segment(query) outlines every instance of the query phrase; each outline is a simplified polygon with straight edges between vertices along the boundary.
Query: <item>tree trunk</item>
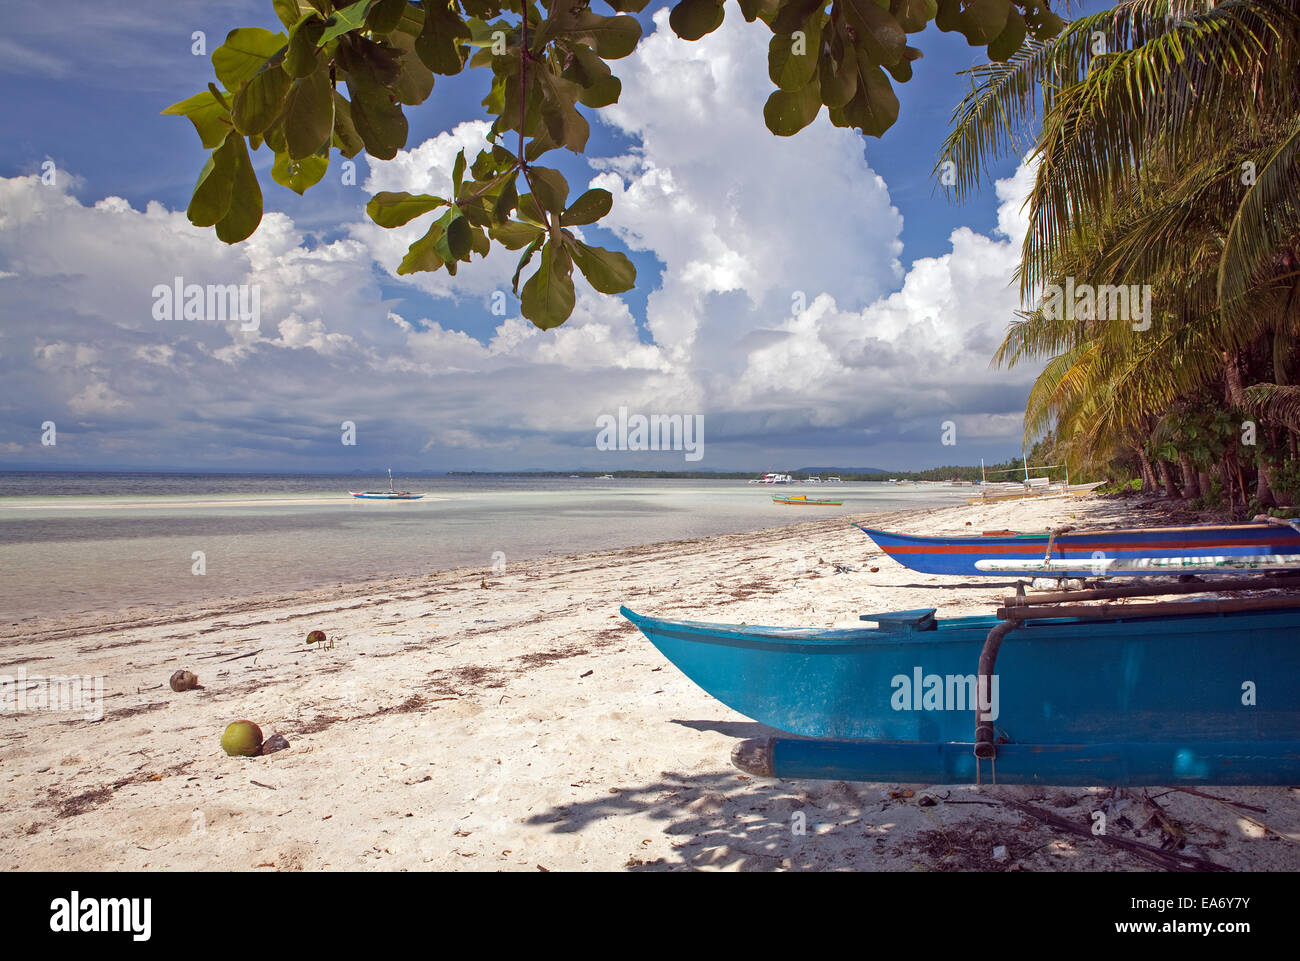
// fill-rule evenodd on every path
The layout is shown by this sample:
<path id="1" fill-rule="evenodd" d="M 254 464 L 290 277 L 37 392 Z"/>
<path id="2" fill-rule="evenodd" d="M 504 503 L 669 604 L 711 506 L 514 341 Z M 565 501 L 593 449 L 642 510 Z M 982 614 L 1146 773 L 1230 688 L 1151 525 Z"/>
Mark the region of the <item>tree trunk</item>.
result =
<path id="1" fill-rule="evenodd" d="M 1182 477 L 1182 497 L 1192 499 L 1202 496 L 1199 487 L 1199 479 L 1192 463 L 1189 453 L 1179 451 L 1179 464 Z"/>
<path id="2" fill-rule="evenodd" d="M 1271 490 L 1271 479 L 1261 452 L 1257 465 L 1257 480 L 1256 497 L 1261 507 L 1269 507 L 1276 506 L 1276 501 Z"/>
<path id="3" fill-rule="evenodd" d="M 1223 355 L 1228 401 L 1239 409 L 1245 409 L 1247 405 L 1236 352 L 1225 351 Z M 1257 474 L 1256 497 L 1261 507 L 1274 507 L 1276 502 L 1271 490 L 1272 484 L 1269 471 L 1262 455 L 1257 460 Z M 1262 425 L 1257 424 L 1256 436 L 1257 446 L 1263 439 Z M 1258 453 L 1263 454 L 1262 448 Z"/>
<path id="4" fill-rule="evenodd" d="M 1135 448 L 1139 460 L 1142 478 L 1142 493 L 1154 493 L 1157 488 L 1156 480 L 1152 465 L 1144 447 L 1140 446 Z"/>
<path id="5" fill-rule="evenodd" d="M 1198 471 L 1198 481 L 1202 497 L 1208 497 L 1212 490 L 1209 473 L 1205 471 Z"/>
<path id="6" fill-rule="evenodd" d="M 1229 509 L 1234 511 L 1236 506 L 1235 487 L 1233 483 L 1230 463 L 1231 457 L 1226 457 L 1218 463 L 1217 467 L 1220 479 L 1223 489 L 1227 496 L 1228 500 Z M 1244 500 L 1244 490 L 1243 493 L 1243 502 Z"/>
<path id="7" fill-rule="evenodd" d="M 1177 499 L 1178 493 L 1168 463 L 1163 460 L 1157 460 L 1156 466 L 1160 481 L 1165 489 L 1166 497 L 1170 499 Z"/>

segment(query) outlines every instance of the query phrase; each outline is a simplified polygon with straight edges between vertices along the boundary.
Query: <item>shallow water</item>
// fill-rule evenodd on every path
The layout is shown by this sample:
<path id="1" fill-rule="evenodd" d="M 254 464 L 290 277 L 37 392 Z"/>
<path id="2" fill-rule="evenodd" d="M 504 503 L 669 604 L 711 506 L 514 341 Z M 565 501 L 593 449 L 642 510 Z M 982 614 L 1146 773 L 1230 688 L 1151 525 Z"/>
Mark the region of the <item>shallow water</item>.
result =
<path id="1" fill-rule="evenodd" d="M 417 575 L 462 566 L 491 567 L 543 556 L 578 553 L 772 527 L 841 515 L 958 503 L 972 491 L 967 487 L 889 485 L 882 482 L 766 487 L 738 480 L 576 479 L 545 477 L 397 477 L 397 488 L 426 492 L 422 501 L 363 501 L 346 496 L 348 490 L 386 489 L 387 478 L 350 475 L 203 475 L 0 472 L 0 615 L 11 622 L 25 617 L 100 611 L 141 604 L 173 605 L 221 597 L 312 588 L 382 577 Z M 843 507 L 789 507 L 772 503 L 773 493 L 843 498 Z M 194 574 L 195 552 L 202 552 L 205 574 Z"/>

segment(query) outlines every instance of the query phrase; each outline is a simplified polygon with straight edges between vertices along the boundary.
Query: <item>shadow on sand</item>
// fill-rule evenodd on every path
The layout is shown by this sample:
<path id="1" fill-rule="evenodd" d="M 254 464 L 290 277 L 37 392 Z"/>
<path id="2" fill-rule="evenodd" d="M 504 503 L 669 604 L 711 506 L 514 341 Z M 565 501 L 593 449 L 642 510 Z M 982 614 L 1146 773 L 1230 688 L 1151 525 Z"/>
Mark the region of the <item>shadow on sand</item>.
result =
<path id="1" fill-rule="evenodd" d="M 628 851 L 624 869 L 633 871 L 714 870 L 751 871 L 880 869 L 886 860 L 899 867 L 900 850 L 882 858 L 893 819 L 888 810 L 898 804 L 882 798 L 878 788 L 864 794 L 844 782 L 762 780 L 729 768 L 699 773 L 664 770 L 657 779 L 631 787 L 610 789 L 609 793 L 587 801 L 553 807 L 528 819 L 529 824 L 548 826 L 553 832 L 577 834 L 609 818 L 639 817 L 655 823 L 674 849 L 669 857 L 652 857 L 645 847 Z M 781 733 L 757 722 L 677 719 L 672 724 L 737 739 L 775 735 Z M 725 749 L 719 760 L 725 763 Z"/>

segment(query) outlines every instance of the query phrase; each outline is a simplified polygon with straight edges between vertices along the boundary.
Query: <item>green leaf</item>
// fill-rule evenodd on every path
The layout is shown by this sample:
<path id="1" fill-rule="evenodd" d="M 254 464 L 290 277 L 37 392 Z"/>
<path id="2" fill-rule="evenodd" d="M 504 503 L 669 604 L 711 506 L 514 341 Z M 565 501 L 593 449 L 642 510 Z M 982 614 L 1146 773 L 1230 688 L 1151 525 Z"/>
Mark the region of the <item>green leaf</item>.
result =
<path id="1" fill-rule="evenodd" d="M 325 22 L 325 28 L 320 41 L 322 45 L 339 36 L 359 29 L 364 23 L 372 7 L 378 0 L 360 0 L 340 10 L 336 10 Z"/>
<path id="2" fill-rule="evenodd" d="M 414 106 L 422 103 L 431 95 L 435 82 L 433 73 L 420 59 L 413 50 L 404 50 L 398 60 L 401 72 L 397 80 L 392 87 L 393 94 L 400 103 Z"/>
<path id="3" fill-rule="evenodd" d="M 351 119 L 351 103 L 335 89 L 333 93 L 334 109 L 334 135 L 332 141 L 333 146 L 337 147 L 345 158 L 352 158 L 364 149 L 364 144 Z"/>
<path id="4" fill-rule="evenodd" d="M 572 278 L 572 259 L 565 244 L 550 240 L 542 248 L 540 267 L 524 286 L 521 294 L 522 314 L 536 326 L 544 330 L 560 326 L 571 314 L 576 300 Z"/>
<path id="5" fill-rule="evenodd" d="M 361 74 L 349 73 L 347 81 L 348 90 L 351 95 L 351 120 L 368 153 L 380 159 L 391 160 L 405 144 L 408 133 L 408 124 L 399 104 L 394 103 L 386 88 Z"/>
<path id="6" fill-rule="evenodd" d="M 961 5 L 960 0 L 937 0 L 938 7 L 935 18 L 936 25 L 942 32 L 955 32 L 961 28 Z"/>
<path id="7" fill-rule="evenodd" d="M 569 187 L 566 180 L 558 170 L 542 167 L 531 167 L 529 171 L 531 184 L 536 201 L 547 211 L 558 214 L 564 210 L 569 191 Z"/>
<path id="8" fill-rule="evenodd" d="M 569 242 L 573 248 L 573 260 L 595 290 L 607 294 L 618 294 L 634 288 L 636 278 L 636 269 L 630 260 L 622 253 L 588 245 L 574 239 Z"/>
<path id="9" fill-rule="evenodd" d="M 623 13 L 637 13 L 644 9 L 650 0 L 605 0 L 605 3 L 614 10 Z"/>
<path id="10" fill-rule="evenodd" d="M 871 60 L 880 64 L 896 63 L 902 56 L 906 43 L 906 36 L 902 27 L 887 10 L 883 9 L 872 0 L 844 0 L 845 16 L 857 32 L 857 45 L 868 54 Z"/>
<path id="11" fill-rule="evenodd" d="M 532 193 L 526 193 L 519 197 L 517 209 L 520 217 L 538 224 L 542 224 L 545 218 Z"/>
<path id="12" fill-rule="evenodd" d="M 261 190 L 243 138 L 236 133 L 227 138 L 227 145 L 234 143 L 231 198 L 229 207 L 225 214 L 215 225 L 215 231 L 218 238 L 228 244 L 238 243 L 252 234 L 260 222 L 263 210 Z"/>
<path id="13" fill-rule="evenodd" d="M 1042 16 L 1039 23 L 1032 31 L 1033 37 L 1038 40 L 1046 40 L 1056 37 L 1065 28 L 1065 21 L 1055 13 L 1049 10 Z"/>
<path id="14" fill-rule="evenodd" d="M 1010 9 L 1005 28 L 988 46 L 988 55 L 990 60 L 1004 62 L 1008 60 L 1021 48 L 1026 36 L 1026 27 L 1025 20 L 1018 11 Z"/>
<path id="15" fill-rule="evenodd" d="M 770 15 L 770 19 L 765 19 L 773 33 L 789 34 L 798 29 L 800 25 L 816 12 L 825 8 L 825 0 L 784 0 L 777 10 Z M 763 11 L 759 10 L 759 15 L 763 16 Z"/>
<path id="16" fill-rule="evenodd" d="M 605 216 L 612 207 L 612 194 L 607 190 L 600 188 L 591 188 L 581 195 L 565 210 L 561 218 L 561 225 L 568 226 L 591 224 Z"/>
<path id="17" fill-rule="evenodd" d="M 452 193 L 453 197 L 459 195 L 466 166 L 466 159 L 463 147 L 458 153 L 454 162 L 452 174 L 453 189 Z"/>
<path id="18" fill-rule="evenodd" d="M 408 5 L 407 0 L 378 0 L 371 9 L 366 20 L 366 27 L 376 33 L 383 34 L 389 33 L 396 29 L 404 14 Z"/>
<path id="19" fill-rule="evenodd" d="M 852 99 L 857 90 L 857 78 L 856 55 L 853 47 L 841 43 L 833 45 L 833 52 L 839 56 L 822 57 L 819 67 L 819 80 L 822 102 L 830 108 L 843 107 Z"/>
<path id="20" fill-rule="evenodd" d="M 819 9 L 800 26 L 800 37 L 793 34 L 774 34 L 769 43 L 768 60 L 769 77 L 779 89 L 792 92 L 802 90 L 810 81 L 817 70 L 821 45 L 822 24 L 824 16 Z"/>
<path id="21" fill-rule="evenodd" d="M 593 49 L 584 43 L 573 42 L 569 49 L 573 59 L 564 72 L 565 77 L 576 82 L 586 88 L 612 75 L 607 63 L 597 55 Z"/>
<path id="22" fill-rule="evenodd" d="M 629 55 L 635 48 L 642 35 L 642 29 L 635 17 L 627 16 L 603 17 L 587 9 L 581 9 L 576 13 L 568 14 L 555 32 L 559 35 L 590 46 L 604 60 L 620 59 Z"/>
<path id="23" fill-rule="evenodd" d="M 259 134 L 266 130 L 279 116 L 293 81 L 283 68 L 268 63 L 267 68 L 254 75 L 236 94 L 232 102 L 231 116 L 236 129 L 245 134 Z"/>
<path id="24" fill-rule="evenodd" d="M 512 279 L 512 291 L 519 292 L 519 276 L 531 260 L 535 252 L 541 248 L 547 235 L 544 231 L 539 231 L 525 249 L 518 262 L 517 267 Z"/>
<path id="25" fill-rule="evenodd" d="M 323 65 L 316 72 L 293 82 L 285 103 L 284 114 L 284 131 L 290 159 L 298 159 L 310 156 L 329 144 L 334 125 L 334 99 L 327 68 Z"/>
<path id="26" fill-rule="evenodd" d="M 191 97 L 170 106 L 161 112 L 165 115 L 181 115 L 187 117 L 195 128 L 205 149 L 212 149 L 220 145 L 232 128 L 229 118 L 228 110 L 221 105 L 210 91 L 205 90 Z"/>
<path id="27" fill-rule="evenodd" d="M 457 43 L 457 39 L 471 39 L 472 29 L 452 10 L 438 0 L 430 0 L 426 5 L 426 15 L 422 31 L 415 41 L 415 50 L 424 64 L 433 72 L 444 75 L 454 75 L 460 73 L 463 67 L 467 48 Z"/>
<path id="28" fill-rule="evenodd" d="M 512 175 L 501 189 L 493 207 L 493 219 L 496 224 L 503 224 L 507 222 L 510 215 L 518 205 L 518 195 L 515 179 Z"/>
<path id="29" fill-rule="evenodd" d="M 377 42 L 365 37 L 350 35 L 339 40 L 335 56 L 338 63 L 350 76 L 360 76 L 367 82 L 390 89 L 398 80 L 401 72 L 399 60 L 402 51 L 398 48 L 383 42 Z"/>
<path id="30" fill-rule="evenodd" d="M 888 78 L 880 67 L 859 57 L 856 61 L 857 79 L 857 90 L 851 101 L 843 107 L 830 109 L 830 119 L 834 125 L 842 127 L 855 127 L 872 136 L 880 136 L 897 120 L 898 102 Z"/>
<path id="31" fill-rule="evenodd" d="M 234 181 L 236 141 L 243 143 L 242 138 L 232 130 L 220 146 L 210 155 L 201 171 L 187 210 L 187 216 L 191 223 L 199 227 L 214 226 L 229 210 Z"/>
<path id="32" fill-rule="evenodd" d="M 905 60 L 901 60 L 896 63 L 886 65 L 885 68 L 892 77 L 899 83 L 905 83 L 911 80 L 913 76 L 913 72 L 910 61 Z"/>
<path id="33" fill-rule="evenodd" d="M 791 136 L 810 124 L 816 117 L 822 106 L 818 81 L 814 75 L 814 79 L 801 90 L 793 92 L 777 90 L 770 95 L 764 107 L 764 120 L 769 130 L 779 136 Z"/>
<path id="34" fill-rule="evenodd" d="M 277 16 L 286 28 L 294 26 L 302 16 L 298 0 L 273 0 L 273 8 Z"/>
<path id="35" fill-rule="evenodd" d="M 324 30 L 324 21 L 313 12 L 305 15 L 301 22 L 294 24 L 290 32 L 284 66 L 292 78 L 298 78 L 308 75 L 316 69 L 320 60 L 319 39 Z"/>
<path id="36" fill-rule="evenodd" d="M 579 102 L 588 107 L 595 108 L 603 107 L 617 102 L 621 94 L 621 82 L 618 77 L 610 76 L 585 88 L 579 98 Z"/>
<path id="37" fill-rule="evenodd" d="M 960 30 L 972 46 L 985 46 L 992 42 L 1006 27 L 1011 7 L 1010 0 L 971 0 L 960 13 Z"/>
<path id="38" fill-rule="evenodd" d="M 544 235 L 544 228 L 516 221 L 506 221 L 505 223 L 497 224 L 489 228 L 491 236 L 507 248 L 513 250 L 521 249 L 534 241 L 539 241 Z"/>
<path id="39" fill-rule="evenodd" d="M 938 10 L 937 0 L 893 0 L 890 6 L 890 11 L 900 23 L 906 33 L 915 33 L 924 30 L 929 21 L 935 18 Z"/>
<path id="40" fill-rule="evenodd" d="M 690 41 L 697 40 L 718 28 L 724 20 L 724 9 L 722 3 L 717 0 L 679 0 L 670 13 L 670 26 L 680 38 Z"/>
<path id="41" fill-rule="evenodd" d="M 739 5 L 743 16 L 746 21 L 751 23 L 760 18 L 769 23 L 772 17 L 776 15 L 780 7 L 780 0 L 739 0 Z"/>
<path id="42" fill-rule="evenodd" d="M 272 168 L 272 178 L 277 182 L 301 195 L 312 186 L 319 182 L 327 171 L 329 163 L 328 150 L 297 160 L 291 159 L 288 152 L 277 152 Z"/>
<path id="43" fill-rule="evenodd" d="M 366 205 L 366 211 L 373 221 L 386 228 L 392 228 L 404 225 L 417 217 L 446 205 L 448 201 L 442 198 L 426 194 L 413 195 L 405 192 L 396 192 L 384 191 L 374 195 Z"/>
<path id="44" fill-rule="evenodd" d="M 444 233 L 444 224 L 440 220 L 434 222 L 424 236 L 410 245 L 407 253 L 399 265 L 397 275 L 403 275 L 425 271 L 436 271 L 444 265 L 444 260 L 436 248 Z"/>
<path id="45" fill-rule="evenodd" d="M 240 28 L 230 32 L 224 44 L 213 51 L 211 58 L 216 75 L 226 90 L 234 91 L 251 78 L 275 55 L 285 46 L 287 39 L 284 33 L 273 33 L 261 28 Z"/>
<path id="46" fill-rule="evenodd" d="M 540 80 L 545 101 L 542 112 L 543 119 L 551 138 L 575 153 L 583 153 L 590 131 L 588 122 L 576 109 L 575 104 L 583 91 L 577 83 L 558 77 L 545 65 L 540 72 Z"/>
<path id="47" fill-rule="evenodd" d="M 491 249 L 491 243 L 484 229 L 480 227 L 476 227 L 471 232 L 471 250 L 483 257 L 487 257 Z"/>
<path id="48" fill-rule="evenodd" d="M 455 216 L 447 226 L 445 235 L 452 260 L 467 260 L 471 249 L 472 237 L 472 229 L 468 220 L 463 216 Z"/>

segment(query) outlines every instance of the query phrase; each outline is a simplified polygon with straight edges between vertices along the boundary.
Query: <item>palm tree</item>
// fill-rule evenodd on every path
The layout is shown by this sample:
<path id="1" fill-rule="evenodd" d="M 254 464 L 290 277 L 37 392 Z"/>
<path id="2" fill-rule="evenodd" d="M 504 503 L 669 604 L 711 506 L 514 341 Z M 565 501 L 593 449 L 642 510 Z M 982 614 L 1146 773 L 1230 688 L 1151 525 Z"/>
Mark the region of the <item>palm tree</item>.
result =
<path id="1" fill-rule="evenodd" d="M 1167 420 L 1169 412 L 1192 397 L 1263 418 L 1265 456 L 1257 457 L 1256 499 L 1270 503 L 1269 460 L 1295 450 L 1295 428 L 1300 425 L 1300 389 L 1289 384 L 1300 305 L 1300 171 L 1300 0 L 1129 0 L 1108 11 L 1075 20 L 1052 41 L 1027 40 L 1011 59 L 972 70 L 972 89 L 954 113 L 954 126 L 938 162 L 955 164 L 958 200 L 979 186 L 995 156 L 1028 148 L 1036 167 L 1019 275 L 1023 300 L 1035 306 L 1013 322 L 993 362 L 1006 365 L 1047 360 L 1026 407 L 1026 440 L 1055 426 L 1059 443 L 1077 459 L 1096 461 L 1120 451 L 1136 457 L 1150 486 L 1157 480 L 1148 452 L 1152 431 L 1163 424 L 1164 440 L 1181 449 L 1169 430 L 1192 421 Z M 1069 279 L 1079 285 L 1135 285 L 1151 291 L 1155 312 L 1148 330 L 1134 329 L 1131 315 L 1074 317 L 1053 309 L 1043 294 Z M 1224 449 L 1225 488 L 1230 496 L 1242 459 Z M 1180 456 L 1185 492 L 1192 487 L 1187 461 Z"/>

